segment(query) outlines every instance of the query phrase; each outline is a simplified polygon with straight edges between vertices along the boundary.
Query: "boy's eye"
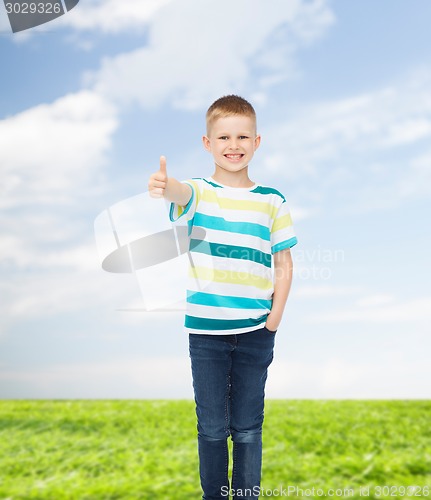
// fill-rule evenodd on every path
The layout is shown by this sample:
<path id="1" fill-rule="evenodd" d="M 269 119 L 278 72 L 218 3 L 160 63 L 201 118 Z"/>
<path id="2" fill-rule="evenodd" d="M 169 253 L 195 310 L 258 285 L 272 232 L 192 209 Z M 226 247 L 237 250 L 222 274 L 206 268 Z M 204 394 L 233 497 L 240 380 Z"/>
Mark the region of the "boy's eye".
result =
<path id="1" fill-rule="evenodd" d="M 248 136 L 242 135 L 238 137 L 240 140 L 244 140 L 249 138 Z M 229 139 L 229 137 L 227 136 L 220 136 L 219 139 L 224 141 Z"/>

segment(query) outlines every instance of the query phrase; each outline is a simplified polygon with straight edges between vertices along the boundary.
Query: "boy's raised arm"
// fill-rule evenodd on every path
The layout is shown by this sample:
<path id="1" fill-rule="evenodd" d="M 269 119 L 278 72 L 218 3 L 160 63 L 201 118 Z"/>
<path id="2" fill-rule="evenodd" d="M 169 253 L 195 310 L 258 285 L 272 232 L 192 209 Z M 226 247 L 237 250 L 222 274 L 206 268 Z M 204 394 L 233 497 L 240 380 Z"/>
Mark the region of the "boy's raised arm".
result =
<path id="1" fill-rule="evenodd" d="M 192 196 L 192 192 L 191 188 L 188 184 L 182 183 L 172 177 L 167 177 L 166 160 L 165 156 L 160 156 L 160 166 L 159 170 L 151 175 L 149 179 L 148 186 L 150 196 L 154 198 L 164 198 L 181 206 L 186 206 Z"/>

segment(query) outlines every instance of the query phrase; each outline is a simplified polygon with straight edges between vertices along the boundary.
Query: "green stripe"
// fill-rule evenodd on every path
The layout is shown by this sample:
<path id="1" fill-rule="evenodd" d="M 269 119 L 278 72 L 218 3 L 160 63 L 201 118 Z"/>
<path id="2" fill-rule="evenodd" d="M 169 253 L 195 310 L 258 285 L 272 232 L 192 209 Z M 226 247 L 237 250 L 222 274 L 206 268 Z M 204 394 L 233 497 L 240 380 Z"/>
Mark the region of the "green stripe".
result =
<path id="1" fill-rule="evenodd" d="M 201 179 L 203 180 L 207 183 L 213 186 L 214 187 L 218 188 L 222 188 L 223 187 L 213 182 L 206 179 Z"/>
<path id="2" fill-rule="evenodd" d="M 207 318 L 203 318 L 187 315 L 185 317 L 185 326 L 192 329 L 212 331 L 217 330 L 229 330 L 243 328 L 249 328 L 257 326 L 264 323 L 267 317 L 267 313 L 255 319 L 250 318 L 230 320 Z"/>
<path id="3" fill-rule="evenodd" d="M 194 239 L 190 239 L 190 250 L 193 251 L 217 257 L 221 257 L 246 260 L 258 263 L 270 268 L 271 266 L 271 255 L 263 252 L 259 250 L 247 247 L 233 245 L 221 244 Z"/>
<path id="4" fill-rule="evenodd" d="M 203 227 L 208 229 L 212 229 L 235 233 L 250 235 L 259 237 L 264 240 L 270 241 L 270 231 L 268 227 L 259 224 L 247 222 L 237 222 L 227 221 L 223 218 L 206 215 L 199 213 L 195 213 L 194 220 L 194 225 Z"/>
<path id="5" fill-rule="evenodd" d="M 187 291 L 187 302 L 189 303 L 207 306 L 246 309 L 267 309 L 271 310 L 272 304 L 272 300 L 258 299 L 243 297 L 220 295 L 202 292 L 197 292 Z"/>
<path id="6" fill-rule="evenodd" d="M 264 194 L 264 195 L 271 194 L 275 194 L 279 196 L 283 199 L 283 203 L 284 202 L 286 201 L 284 196 L 277 190 L 273 188 L 260 186 L 257 186 L 256 188 L 249 192 L 253 193 Z"/>

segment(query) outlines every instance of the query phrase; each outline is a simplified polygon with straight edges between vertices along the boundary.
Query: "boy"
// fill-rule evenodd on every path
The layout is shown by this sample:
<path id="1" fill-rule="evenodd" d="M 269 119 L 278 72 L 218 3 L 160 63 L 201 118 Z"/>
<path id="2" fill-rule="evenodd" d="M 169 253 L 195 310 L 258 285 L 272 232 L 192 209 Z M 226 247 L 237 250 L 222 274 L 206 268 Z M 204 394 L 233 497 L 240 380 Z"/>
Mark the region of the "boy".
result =
<path id="1" fill-rule="evenodd" d="M 173 222 L 180 217 L 187 217 L 190 237 L 190 262 L 185 329 L 188 335 L 198 427 L 198 449 L 203 500 L 225 499 L 231 494 L 234 499 L 250 499 L 259 497 L 261 472 L 264 393 L 268 367 L 272 361 L 275 335 L 280 323 L 292 281 L 292 263 L 290 248 L 297 243 L 285 198 L 278 190 L 256 184 L 248 176 L 248 166 L 262 139 L 256 132 L 256 114 L 251 104 L 241 97 L 230 95 L 219 99 L 210 106 L 206 114 L 207 135 L 202 138 L 204 146 L 213 156 L 216 168 L 210 178 L 195 178 L 182 182 L 167 176 L 166 159 L 161 156 L 159 171 L 151 175 L 148 186 L 150 195 L 171 201 L 170 218 Z M 231 488 L 228 479 L 228 435 L 233 440 L 233 467 Z"/>

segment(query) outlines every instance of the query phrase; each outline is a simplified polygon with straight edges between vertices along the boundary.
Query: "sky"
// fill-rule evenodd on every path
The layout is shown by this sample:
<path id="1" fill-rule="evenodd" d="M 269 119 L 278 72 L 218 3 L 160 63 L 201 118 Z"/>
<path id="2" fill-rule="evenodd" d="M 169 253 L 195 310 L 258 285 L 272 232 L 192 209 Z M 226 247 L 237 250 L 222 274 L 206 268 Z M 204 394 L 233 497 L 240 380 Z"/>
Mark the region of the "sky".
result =
<path id="1" fill-rule="evenodd" d="M 184 310 L 145 311 L 144 299 L 168 296 L 175 273 L 184 263 L 183 256 L 153 268 L 153 283 L 138 274 L 105 272 L 101 266 L 109 231 L 100 232 L 100 222 L 110 209 L 121 237 L 135 238 L 170 228 L 163 205 L 152 205 L 146 194 L 149 175 L 158 168 L 159 155 L 166 155 L 168 175 L 180 180 L 213 174 L 212 158 L 202 147 L 206 109 L 219 96 L 234 93 L 249 99 L 256 109 L 262 142 L 249 168 L 251 180 L 275 187 L 287 197 L 299 243 L 293 248 L 294 278 L 284 317 L 276 336 L 275 360 L 270 368 L 266 393 L 268 398 L 313 399 L 429 399 L 431 395 L 431 309 L 429 248 L 431 241 L 427 214 L 431 214 L 431 42 L 429 31 L 431 4 L 428 0 L 350 0 L 199 1 L 195 0 L 81 0 L 74 9 L 48 24 L 13 35 L 3 5 L 0 10 L 0 399 L 80 398 L 102 399 L 193 398 L 187 337 L 183 330 Z"/>

